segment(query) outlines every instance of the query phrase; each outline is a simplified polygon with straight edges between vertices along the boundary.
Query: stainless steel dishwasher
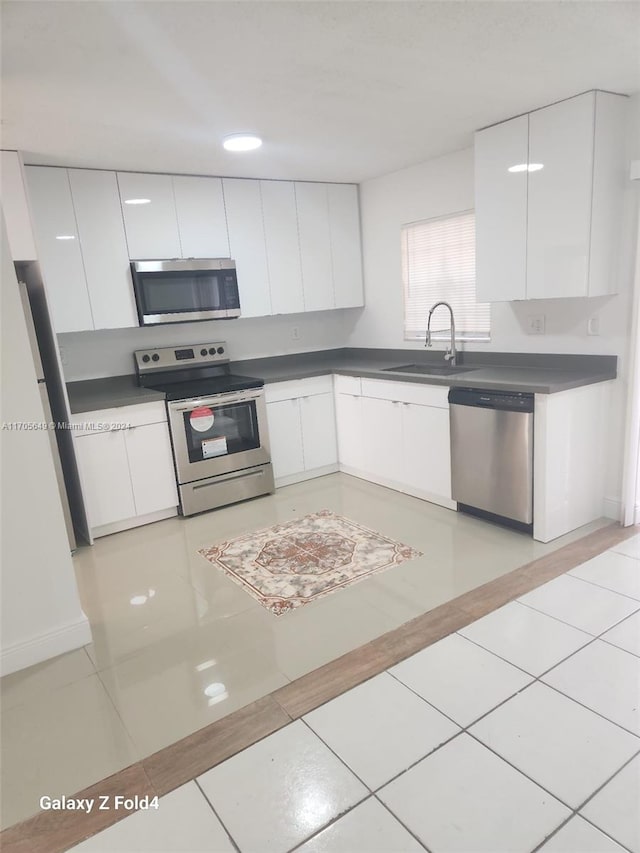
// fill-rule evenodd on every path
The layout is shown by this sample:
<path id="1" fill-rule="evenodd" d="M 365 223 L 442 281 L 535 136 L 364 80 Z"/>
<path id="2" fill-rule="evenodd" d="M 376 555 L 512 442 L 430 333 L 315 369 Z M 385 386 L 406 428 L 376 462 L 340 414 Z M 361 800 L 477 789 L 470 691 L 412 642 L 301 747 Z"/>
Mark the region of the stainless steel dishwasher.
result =
<path id="1" fill-rule="evenodd" d="M 524 393 L 451 388 L 449 393 L 452 476 L 452 496 L 461 510 L 530 530 L 533 522 L 533 439 L 534 395 Z"/>

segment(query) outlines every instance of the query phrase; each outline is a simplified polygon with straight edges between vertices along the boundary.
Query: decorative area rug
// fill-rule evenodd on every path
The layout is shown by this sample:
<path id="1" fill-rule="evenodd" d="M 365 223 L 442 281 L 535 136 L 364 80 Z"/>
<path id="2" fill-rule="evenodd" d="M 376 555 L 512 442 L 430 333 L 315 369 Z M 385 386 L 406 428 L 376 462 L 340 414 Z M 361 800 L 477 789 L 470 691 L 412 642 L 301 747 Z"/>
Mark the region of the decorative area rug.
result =
<path id="1" fill-rule="evenodd" d="M 244 588 L 266 608 L 277 616 L 350 585 L 364 578 L 422 555 L 422 553 L 328 510 L 323 510 L 304 517 L 201 549 L 199 553 Z"/>

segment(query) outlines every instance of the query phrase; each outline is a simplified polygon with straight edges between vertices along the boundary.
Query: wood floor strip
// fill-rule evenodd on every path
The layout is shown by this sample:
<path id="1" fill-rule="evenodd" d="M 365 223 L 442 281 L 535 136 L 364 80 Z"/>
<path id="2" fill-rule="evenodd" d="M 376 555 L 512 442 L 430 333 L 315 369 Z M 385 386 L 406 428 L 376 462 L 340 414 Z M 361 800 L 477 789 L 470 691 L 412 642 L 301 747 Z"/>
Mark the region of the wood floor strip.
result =
<path id="1" fill-rule="evenodd" d="M 638 533 L 638 526 L 625 528 L 613 523 L 462 595 L 420 616 L 292 682 L 287 685 L 77 794 L 76 798 L 119 794 L 164 795 L 312 710 L 461 628 Z M 61 853 L 126 816 L 127 812 L 110 810 L 87 815 L 83 812 L 43 812 L 0 833 L 0 849 L 5 853 Z"/>
<path id="2" fill-rule="evenodd" d="M 156 792 L 150 782 L 141 763 L 137 763 L 73 795 L 76 798 L 95 798 L 95 805 L 89 814 L 84 811 L 42 811 L 34 817 L 6 829 L 0 835 L 0 849 L 5 853 L 60 853 L 114 824 L 137 809 L 113 809 L 114 797 L 122 795 L 128 797 L 155 796 Z M 109 810 L 98 809 L 101 795 L 108 797 Z"/>
<path id="3" fill-rule="evenodd" d="M 142 760 L 142 764 L 155 789 L 162 795 L 195 778 L 235 754 L 291 722 L 291 718 L 275 700 L 268 695 L 186 737 L 174 744 Z"/>

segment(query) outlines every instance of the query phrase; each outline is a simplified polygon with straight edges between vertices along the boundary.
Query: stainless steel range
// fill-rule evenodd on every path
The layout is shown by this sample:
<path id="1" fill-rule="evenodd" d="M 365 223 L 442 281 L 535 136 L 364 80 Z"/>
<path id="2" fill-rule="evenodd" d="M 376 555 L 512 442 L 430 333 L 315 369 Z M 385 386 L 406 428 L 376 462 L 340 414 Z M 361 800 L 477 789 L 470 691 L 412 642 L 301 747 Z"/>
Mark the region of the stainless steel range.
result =
<path id="1" fill-rule="evenodd" d="M 186 516 L 275 491 L 270 455 L 263 379 L 230 374 L 225 342 L 214 342 L 189 346 L 141 350 L 134 353 L 139 385 L 165 393 L 178 488 L 182 514 Z"/>

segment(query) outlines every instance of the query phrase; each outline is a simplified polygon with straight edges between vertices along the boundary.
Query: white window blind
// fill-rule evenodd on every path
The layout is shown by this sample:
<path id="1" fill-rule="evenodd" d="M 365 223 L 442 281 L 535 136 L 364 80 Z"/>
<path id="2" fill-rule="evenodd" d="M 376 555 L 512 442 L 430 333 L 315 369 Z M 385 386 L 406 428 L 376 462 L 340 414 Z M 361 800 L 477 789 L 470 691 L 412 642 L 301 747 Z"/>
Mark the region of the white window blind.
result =
<path id="1" fill-rule="evenodd" d="M 450 303 L 454 312 L 457 340 L 490 340 L 490 307 L 488 303 L 477 303 L 475 289 L 475 218 L 472 210 L 443 217 L 409 224 L 402 227 L 402 269 L 404 289 L 405 324 L 405 340 L 425 339 L 429 309 L 438 301 L 444 300 Z M 434 340 L 448 340 L 449 315 L 446 309 L 441 307 L 434 314 L 432 320 L 432 336 Z"/>

